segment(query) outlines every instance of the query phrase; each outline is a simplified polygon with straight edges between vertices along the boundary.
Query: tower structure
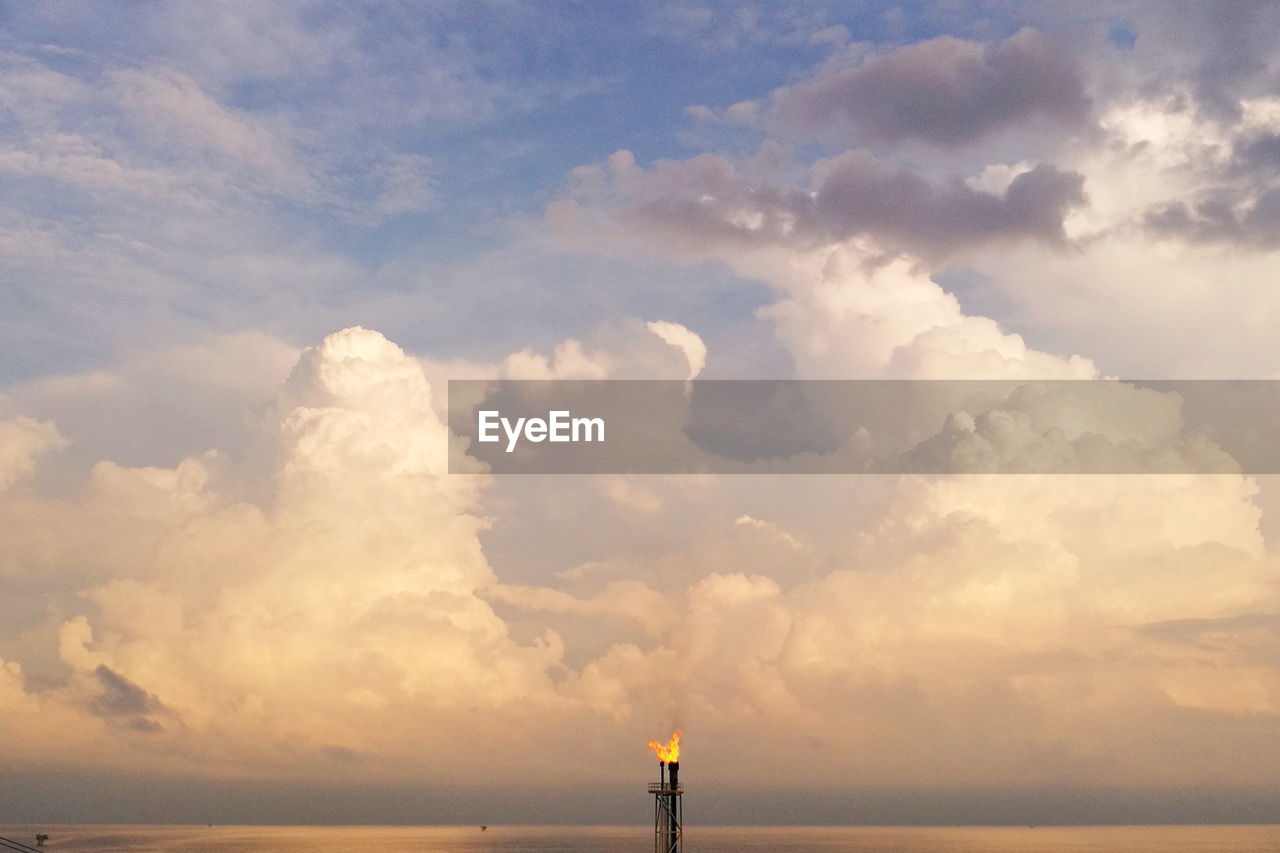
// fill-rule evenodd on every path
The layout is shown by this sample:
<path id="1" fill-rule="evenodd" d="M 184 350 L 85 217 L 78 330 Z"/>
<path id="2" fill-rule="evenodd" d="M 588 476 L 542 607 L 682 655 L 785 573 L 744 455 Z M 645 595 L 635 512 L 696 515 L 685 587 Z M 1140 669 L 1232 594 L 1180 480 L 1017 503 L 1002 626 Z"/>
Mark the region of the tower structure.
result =
<path id="1" fill-rule="evenodd" d="M 660 776 L 659 782 L 649 784 L 648 791 L 655 797 L 655 853 L 679 853 L 682 849 L 682 796 L 683 790 L 679 781 L 679 762 L 659 760 Z"/>

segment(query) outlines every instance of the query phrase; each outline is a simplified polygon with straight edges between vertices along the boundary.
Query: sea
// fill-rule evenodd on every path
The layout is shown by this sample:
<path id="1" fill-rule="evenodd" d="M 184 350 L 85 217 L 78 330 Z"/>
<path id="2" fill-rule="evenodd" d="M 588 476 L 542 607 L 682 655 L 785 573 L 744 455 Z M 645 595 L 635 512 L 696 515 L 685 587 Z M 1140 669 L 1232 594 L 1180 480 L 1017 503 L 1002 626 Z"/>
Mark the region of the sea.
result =
<path id="1" fill-rule="evenodd" d="M 105 853 L 358 853 L 365 851 L 431 851 L 435 853 L 492 853 L 518 851 L 581 853 L 645 853 L 655 848 L 652 828 L 639 826 L 464 826 L 397 827 L 379 826 L 152 826 L 99 825 L 0 826 L 0 837 L 34 847 L 37 832 L 50 836 L 41 851 L 97 851 Z M 685 829 L 684 848 L 688 853 L 799 853 L 805 851 L 864 853 L 1102 853 L 1280 853 L 1280 826 L 1176 826 L 1070 827 L 797 827 L 698 826 Z M 15 849 L 0 843 L 0 851 Z"/>

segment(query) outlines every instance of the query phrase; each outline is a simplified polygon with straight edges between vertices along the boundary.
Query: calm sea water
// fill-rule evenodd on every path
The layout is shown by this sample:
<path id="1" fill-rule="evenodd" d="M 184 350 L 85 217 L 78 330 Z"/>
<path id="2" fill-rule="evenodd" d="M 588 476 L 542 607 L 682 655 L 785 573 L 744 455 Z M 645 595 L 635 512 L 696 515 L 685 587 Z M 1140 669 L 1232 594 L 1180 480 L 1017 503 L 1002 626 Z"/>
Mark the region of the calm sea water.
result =
<path id="1" fill-rule="evenodd" d="M 642 853 L 653 850 L 651 830 L 645 827 L 554 827 L 494 826 L 483 832 L 477 827 L 256 827 L 104 826 L 0 826 L 0 836 L 33 845 L 37 830 L 50 834 L 47 851 L 100 851 L 104 853 L 321 853 L 356 853 L 362 851 L 432 851 L 436 853 L 497 853 L 501 851 L 566 851 L 570 853 Z M 1069 851 L 1099 851 L 1105 853 L 1280 853 L 1280 826 L 1159 826 L 1151 827 L 934 828 L 860 827 L 691 827 L 686 829 L 685 846 L 689 853 L 730 853 L 758 851 L 844 851 L 864 853 L 1062 853 Z"/>

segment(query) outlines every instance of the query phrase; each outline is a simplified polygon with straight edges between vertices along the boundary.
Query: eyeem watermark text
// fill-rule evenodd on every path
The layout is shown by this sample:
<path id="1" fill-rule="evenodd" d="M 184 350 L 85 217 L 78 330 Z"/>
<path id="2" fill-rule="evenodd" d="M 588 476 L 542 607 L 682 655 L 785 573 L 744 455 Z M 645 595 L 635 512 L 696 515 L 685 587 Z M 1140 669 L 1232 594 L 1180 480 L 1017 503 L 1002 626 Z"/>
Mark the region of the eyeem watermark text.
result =
<path id="1" fill-rule="evenodd" d="M 504 417 L 496 410 L 480 410 L 478 414 L 478 426 L 477 437 L 479 442 L 494 443 L 500 441 L 499 429 L 506 435 L 506 453 L 512 453 L 521 438 L 536 443 L 544 441 L 557 442 L 604 442 L 605 424 L 602 418 L 573 417 L 568 410 L 549 410 L 547 418 L 517 418 L 514 422 Z"/>

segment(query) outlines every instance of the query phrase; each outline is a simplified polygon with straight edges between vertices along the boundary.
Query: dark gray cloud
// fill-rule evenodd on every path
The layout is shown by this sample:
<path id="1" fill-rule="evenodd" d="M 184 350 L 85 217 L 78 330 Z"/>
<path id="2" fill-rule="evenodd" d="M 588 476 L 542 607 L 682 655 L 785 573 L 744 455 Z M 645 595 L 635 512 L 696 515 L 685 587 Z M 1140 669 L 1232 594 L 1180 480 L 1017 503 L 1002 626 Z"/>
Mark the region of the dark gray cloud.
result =
<path id="1" fill-rule="evenodd" d="M 974 189 L 958 179 L 937 186 L 911 170 L 892 167 L 864 151 L 852 151 L 817 166 L 814 191 L 751 182 L 722 158 L 704 156 L 687 161 L 661 164 L 650 174 L 641 198 L 623 209 L 620 216 L 628 225 L 658 234 L 667 243 L 687 252 L 778 244 L 802 246 L 828 244 L 866 235 L 877 239 L 886 250 L 935 259 L 964 248 L 993 241 L 1031 239 L 1058 246 L 1067 244 L 1062 222 L 1068 211 L 1084 203 L 1083 176 L 1044 164 L 1016 176 L 1002 195 Z"/>
<path id="2" fill-rule="evenodd" d="M 1083 176 L 1043 164 L 1016 176 L 1002 195 L 978 191 L 957 180 L 938 188 L 906 169 L 891 170 L 862 154 L 844 156 L 817 193 L 816 209 L 827 230 L 835 237 L 876 232 L 893 242 L 926 256 L 996 239 L 1034 239 L 1061 246 L 1066 242 L 1062 221 L 1068 210 L 1084 203 Z"/>
<path id="3" fill-rule="evenodd" d="M 1137 627 L 1138 633 L 1161 642 L 1190 646 L 1205 652 L 1217 653 L 1237 662 L 1270 666 L 1280 665 L 1280 615 L 1272 613 L 1245 613 L 1221 618 L 1181 619 L 1147 624 Z"/>
<path id="4" fill-rule="evenodd" d="M 1266 73 L 1276 48 L 1276 32 L 1280 25 L 1280 6 L 1267 0 L 1218 0 L 1212 4 L 1199 3 L 1181 4 L 1174 19 L 1182 21 L 1188 39 L 1200 49 L 1201 57 L 1193 77 L 1196 97 L 1204 112 L 1219 118 L 1234 120 L 1240 116 L 1240 100 Z"/>
<path id="5" fill-rule="evenodd" d="M 1143 221 L 1149 230 L 1162 236 L 1173 237 L 1196 243 L 1222 243 L 1262 249 L 1272 249 L 1280 245 L 1280 187 L 1271 187 L 1250 198 L 1237 191 L 1223 188 L 1209 192 L 1195 202 L 1173 201 L 1157 206 L 1146 214 Z"/>
<path id="6" fill-rule="evenodd" d="M 1184 97 L 1203 116 L 1231 122 L 1241 117 L 1241 99 L 1274 92 L 1278 79 L 1276 32 L 1280 32 L 1280 5 L 1271 0 L 1104 0 L 1087 3 L 1051 0 L 1039 3 L 1009 4 L 1015 18 L 1049 33 L 1071 33 L 1072 49 L 1091 72 L 1091 93 L 1098 101 L 1127 100 L 1135 95 Z M 961 32 L 953 25 L 949 32 Z M 1095 38 L 1105 32 L 1105 40 Z"/>
<path id="7" fill-rule="evenodd" d="M 93 672 L 103 691 L 91 702 L 90 709 L 97 715 L 115 719 L 126 728 L 149 733 L 163 730 L 161 724 L 147 716 L 165 710 L 165 706 L 154 696 L 138 685 L 105 665 L 99 665 Z"/>
<path id="8" fill-rule="evenodd" d="M 1229 0 L 1213 4 L 1178 4 L 1173 15 L 1163 8 L 1158 15 L 1146 6 L 1139 22 L 1139 46 L 1144 32 L 1150 33 L 1148 52 L 1163 51 L 1177 58 L 1193 48 L 1194 65 L 1184 58 L 1185 69 L 1173 69 L 1147 86 L 1148 92 L 1166 92 L 1169 110 L 1193 112 L 1213 123 L 1215 130 L 1230 141 L 1230 156 L 1224 159 L 1205 157 L 1187 164 L 1201 181 L 1201 189 L 1150 206 L 1140 217 L 1141 224 L 1156 236 L 1198 244 L 1213 244 L 1266 251 L 1280 247 L 1280 133 L 1255 121 L 1242 122 L 1242 100 L 1274 94 L 1280 84 L 1277 62 L 1280 55 L 1274 33 L 1280 30 L 1280 4 Z"/>
<path id="9" fill-rule="evenodd" d="M 1180 619 L 1144 624 L 1137 629 L 1144 635 L 1167 641 L 1201 643 L 1205 637 L 1231 635 L 1257 631 L 1280 638 L 1280 615 L 1268 613 L 1245 613 L 1221 618 Z"/>
<path id="10" fill-rule="evenodd" d="M 1246 177 L 1262 177 L 1280 174 L 1280 133 L 1262 132 L 1234 141 L 1232 152 L 1232 171 Z"/>
<path id="11" fill-rule="evenodd" d="M 1158 236 L 1180 239 L 1193 243 L 1231 244 L 1238 247 L 1267 250 L 1280 246 L 1280 134 L 1268 131 L 1245 132 L 1232 140 L 1231 156 L 1226 162 L 1206 169 L 1208 187 L 1190 198 L 1169 200 L 1152 206 L 1142 217 L 1143 226 Z"/>
<path id="12" fill-rule="evenodd" d="M 792 131 L 818 136 L 848 126 L 866 140 L 891 143 L 915 139 L 949 148 L 973 142 L 995 131 L 1040 115 L 1075 127 L 1085 122 L 1090 111 L 1080 66 L 1071 54 L 1042 34 L 1026 28 L 997 45 L 984 45 L 947 36 L 903 47 L 885 55 L 874 57 L 855 67 L 821 73 L 811 80 L 776 91 L 769 106 Z"/>

